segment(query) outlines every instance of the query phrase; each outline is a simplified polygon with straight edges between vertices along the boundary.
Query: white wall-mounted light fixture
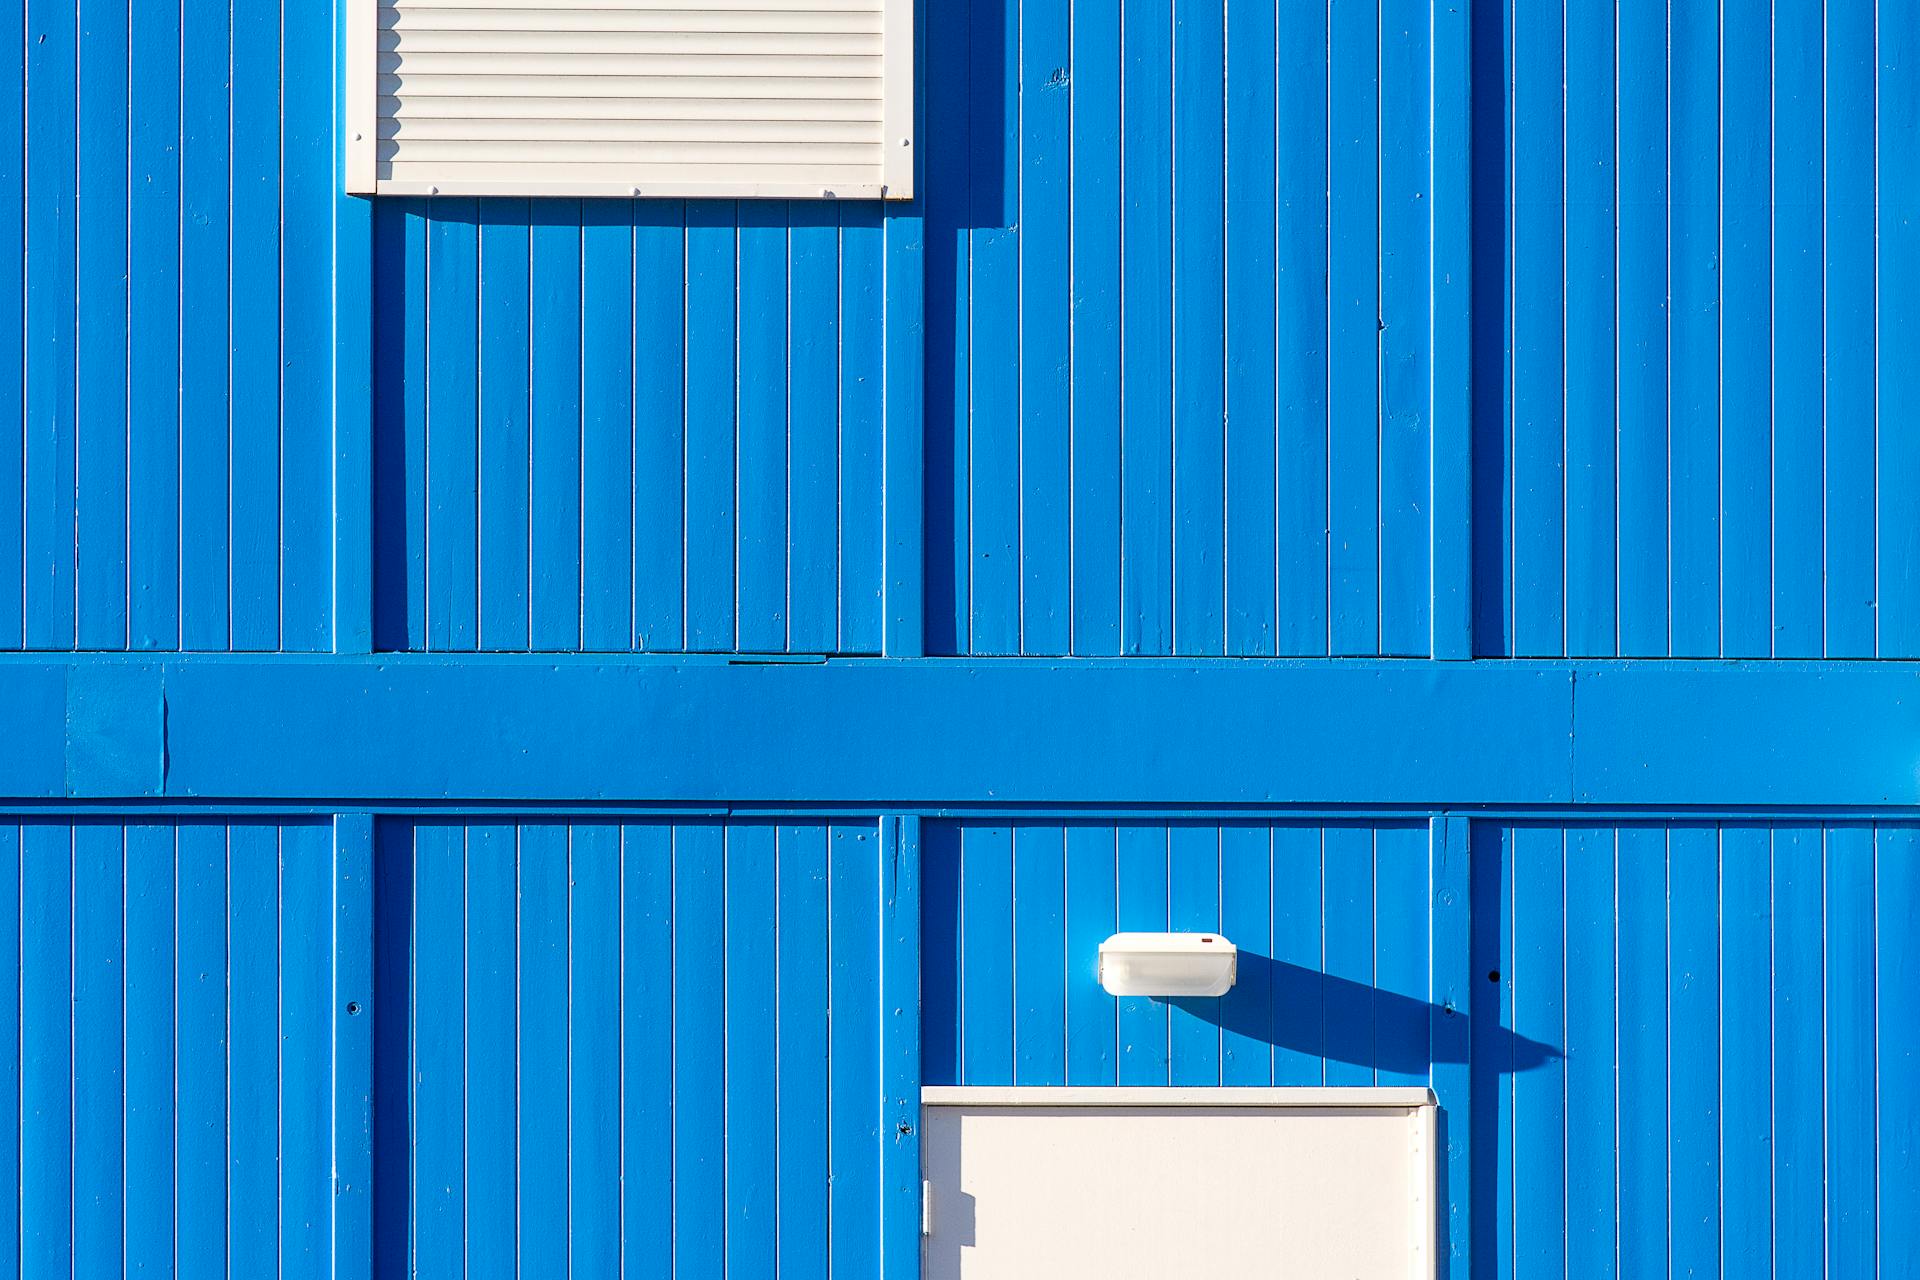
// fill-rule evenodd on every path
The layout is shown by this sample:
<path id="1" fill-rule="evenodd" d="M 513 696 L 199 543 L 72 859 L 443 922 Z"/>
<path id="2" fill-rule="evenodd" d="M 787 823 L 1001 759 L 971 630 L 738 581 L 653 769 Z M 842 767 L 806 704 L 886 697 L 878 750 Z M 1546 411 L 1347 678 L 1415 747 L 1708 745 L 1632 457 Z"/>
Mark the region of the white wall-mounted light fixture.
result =
<path id="1" fill-rule="evenodd" d="M 1125 932 L 1108 937 L 1099 947 L 1099 980 L 1106 991 L 1115 996 L 1210 997 L 1223 995 L 1235 984 L 1238 951 L 1233 943 L 1218 934 Z"/>

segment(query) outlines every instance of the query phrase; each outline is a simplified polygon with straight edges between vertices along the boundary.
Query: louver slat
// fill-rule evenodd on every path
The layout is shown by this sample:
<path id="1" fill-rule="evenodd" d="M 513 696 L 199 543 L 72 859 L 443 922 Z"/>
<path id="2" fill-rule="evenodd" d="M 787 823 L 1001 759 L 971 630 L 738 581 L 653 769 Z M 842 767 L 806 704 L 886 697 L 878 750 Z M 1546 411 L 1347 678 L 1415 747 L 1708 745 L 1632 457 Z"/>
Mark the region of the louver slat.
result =
<path id="1" fill-rule="evenodd" d="M 355 111 L 348 188 L 363 193 L 905 198 L 911 195 L 911 0 L 730 0 L 690 7 L 690 0 L 360 0 L 351 83 Z"/>
<path id="2" fill-rule="evenodd" d="M 475 131 L 452 136 L 489 136 L 478 131 L 502 122 L 518 124 L 543 121 L 612 122 L 644 129 L 650 122 L 714 120 L 776 122 L 796 128 L 824 122 L 856 121 L 878 130 L 881 120 L 880 104 L 874 100 L 793 100 L 770 97 L 753 99 L 706 99 L 698 115 L 688 116 L 681 99 L 640 97 L 554 98 L 524 97 L 511 100 L 451 95 L 415 95 L 407 98 L 383 97 L 379 100 L 380 136 L 396 136 L 408 122 L 432 120 L 456 129 L 467 123 Z M 590 136 L 584 132 L 564 136 Z"/>
<path id="3" fill-rule="evenodd" d="M 629 143 L 659 145 L 692 143 L 711 144 L 827 143 L 870 146 L 881 138 L 878 120 L 723 118 L 586 118 L 449 119 L 412 117 L 383 120 L 379 137 L 423 146 L 428 142 L 471 143 L 477 140 L 588 145 Z"/>
<path id="4" fill-rule="evenodd" d="M 398 69 L 403 55 L 417 63 L 420 55 L 523 54 L 553 54 L 572 59 L 593 54 L 596 62 L 609 61 L 609 55 L 651 55 L 670 58 L 727 56 L 731 59 L 792 60 L 808 57 L 859 58 L 876 69 L 883 46 L 880 33 L 797 31 L 563 31 L 493 28 L 452 30 L 444 28 L 410 28 L 382 31 L 379 41 L 382 70 Z"/>
<path id="5" fill-rule="evenodd" d="M 883 23 L 877 8 L 782 11 L 775 9 L 694 8 L 658 9 L 633 6 L 621 9 L 575 10 L 568 15 L 567 31 L 728 33 L 733 32 L 790 33 L 806 32 L 880 34 Z M 397 5 L 381 11 L 378 28 L 384 32 L 457 30 L 464 32 L 548 30 L 548 12 L 537 8 L 422 8 L 416 5 Z"/>

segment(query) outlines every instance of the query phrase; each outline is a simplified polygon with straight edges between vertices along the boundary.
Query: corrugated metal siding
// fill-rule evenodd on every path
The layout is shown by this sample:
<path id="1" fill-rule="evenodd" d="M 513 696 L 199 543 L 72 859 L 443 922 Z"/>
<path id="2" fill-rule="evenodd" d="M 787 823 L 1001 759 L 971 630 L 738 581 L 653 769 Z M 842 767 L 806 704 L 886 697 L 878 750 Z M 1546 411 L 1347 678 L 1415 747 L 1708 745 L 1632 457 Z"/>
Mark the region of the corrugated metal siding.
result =
<path id="1" fill-rule="evenodd" d="M 1116 12 L 1080 13 L 1066 0 L 931 5 L 926 38 L 928 645 L 941 653 L 1417 655 L 1429 650 L 1430 250 L 1430 8 L 1408 0 L 1372 5 L 1172 5 L 1166 0 L 1126 0 Z"/>
<path id="2" fill-rule="evenodd" d="M 327 5 L 240 6 L 196 0 L 170 5 L 32 0 L 0 46 L 0 77 L 19 88 L 0 101 L 0 238 L 25 248 L 0 261 L 0 472 L 22 479 L 0 487 L 0 649 L 318 650 L 330 644 L 332 476 L 332 19 Z"/>
<path id="3" fill-rule="evenodd" d="M 376 211 L 376 646 L 389 649 L 658 651 L 875 652 L 880 648 L 883 279 L 881 218 L 875 205 L 767 202 L 713 203 L 443 198 L 380 202 Z"/>
<path id="4" fill-rule="evenodd" d="M 1907 1207 L 1920 1200 L 1920 1111 L 1909 1083 L 1920 1058 L 1920 1014 L 1912 997 L 1920 967 L 1920 831 L 1908 826 L 1734 824 L 1477 827 L 1474 848 L 1474 1100 L 1476 1274 L 1503 1275 L 1909 1275 L 1920 1262 L 1920 1234 Z M 1561 1047 L 1533 1065 L 1514 1063 L 1503 1047 L 1530 1040 Z"/>
<path id="5" fill-rule="evenodd" d="M 11 970 L 0 1000 L 0 1195 L 19 1209 L 0 1218 L 0 1251 L 25 1275 L 204 1274 L 332 1277 L 332 845 L 325 825 L 26 821 L 0 825 L 0 950 Z"/>
<path id="6" fill-rule="evenodd" d="M 1920 465 L 1920 372 L 1903 347 L 1920 322 L 1913 283 L 1920 266 L 1920 22 L 1911 6 L 1858 4 L 1772 9 L 1766 3 L 1582 6 L 1555 3 L 1476 7 L 1476 86 L 1509 85 L 1507 94 L 1476 92 L 1476 645 L 1483 654 L 1735 657 L 1920 657 L 1920 509 L 1902 493 Z"/>
<path id="7" fill-rule="evenodd" d="M 1472 1151 L 1470 1186 L 1454 1188 L 1450 1247 L 1460 1263 L 1488 1276 L 1905 1274 L 1920 1264 L 1920 1231 L 1903 1208 L 1920 1196 L 1920 1106 L 1904 1083 L 1920 1061 L 1920 1013 L 1910 995 L 1920 971 L 1920 830 L 1907 825 L 1811 824 L 1473 825 L 1470 956 L 1432 947 L 1450 891 L 1432 878 L 1424 827 L 989 822 L 928 826 L 925 891 L 924 1075 L 929 1084 L 1377 1084 L 1433 1081 L 1449 1114 L 1455 1151 Z M 1097 943 L 1113 930 L 1219 929 L 1242 949 L 1240 983 L 1219 1001 L 1114 1000 L 1095 981 Z M 1454 1059 L 1434 1024 L 1464 1021 L 1471 1096 L 1450 1096 L 1440 1070 Z M 1443 1000 L 1439 963 L 1468 970 L 1473 995 L 1460 1006 Z"/>
<path id="8" fill-rule="evenodd" d="M 933 1085 L 1360 1085 L 1421 1083 L 1430 1079 L 1429 843 L 1426 827 L 1280 824 L 929 823 L 924 840 L 923 1074 Z M 1241 949 L 1239 980 L 1222 999 L 1175 1002 L 1109 997 L 1096 982 L 1097 945 L 1116 930 L 1219 930 Z"/>
<path id="9" fill-rule="evenodd" d="M 27 1 L 0 59 L 22 87 L 0 107 L 0 299 L 0 569 L 0 649 L 316 651 L 334 642 L 331 592 L 373 593 L 374 642 L 383 650 L 871 653 L 882 647 L 882 553 L 926 532 L 925 574 L 886 574 L 909 642 L 917 589 L 935 653 L 1425 655 L 1435 607 L 1469 590 L 1438 506 L 1473 503 L 1475 640 L 1484 655 L 1920 656 L 1920 511 L 1902 487 L 1920 468 L 1920 381 L 1901 345 L 1920 325 L 1920 17 L 1911 6 L 1475 6 L 1475 487 L 1430 471 L 1465 461 L 1436 437 L 1435 174 L 1462 158 L 1430 154 L 1434 9 L 1399 0 L 1366 5 L 927 5 L 926 502 L 882 494 L 883 372 L 915 373 L 884 286 L 919 279 L 913 212 L 887 224 L 873 205 L 477 200 L 335 202 L 331 7 Z M 1920 838 L 1912 826 L 1763 812 L 1743 821 L 1528 822 L 1397 819 L 1096 820 L 1110 781 L 1083 767 L 1008 802 L 908 710 L 878 708 L 875 732 L 925 736 L 979 816 L 925 823 L 923 935 L 913 938 L 907 820 L 517 819 L 466 807 L 473 726 L 540 703 L 551 662 L 506 663 L 408 731 L 440 765 L 382 795 L 373 937 L 350 930 L 324 823 L 135 815 L 180 801 L 165 746 L 219 729 L 164 718 L 207 663 L 134 673 L 88 660 L 20 680 L 33 743 L 91 818 L 13 816 L 0 839 L 0 1097 L 0 1253 L 27 1274 L 455 1272 L 890 1276 L 918 1241 L 898 1211 L 911 1109 L 910 976 L 876 957 L 924 949 L 924 1080 L 938 1084 L 1432 1084 L 1445 1112 L 1452 1275 L 1919 1274 Z M 1218 928 L 1244 947 L 1240 986 L 1220 1002 L 1112 1001 L 1094 980 L 1096 943 L 1115 928 Z M 359 322 L 372 325 L 373 524 L 332 478 L 367 424 L 332 395 Z M 342 1031 L 329 981 L 370 962 L 378 973 L 371 1058 Z M 310 731 L 289 739 L 281 791 L 217 804 L 337 806 L 285 777 L 338 776 Z M 375 678 L 346 656 L 268 665 L 325 700 Z M 372 1159 L 373 1242 L 355 1237 L 356 1188 L 332 1186 L 335 1156 Z M 1662 791 L 1715 813 L 1727 773 L 1697 766 Z M 1845 665 L 1778 671 L 1800 715 Z M 1579 757 L 1582 778 L 1638 768 L 1626 734 Z M 937 661 L 912 668 L 937 707 L 977 671 Z M 686 683 L 685 724 L 726 723 L 738 703 Z M 1343 805 L 1382 774 L 1359 757 L 1330 766 Z M 502 726 L 487 788 L 552 783 L 499 766 L 520 727 Z M 375 1091 L 371 1157 L 340 1100 Z M 753 763 L 703 771 L 765 804 Z M 1911 745 L 1889 719 L 1861 749 L 1896 759 Z M 1418 750 L 1386 772 L 1456 784 Z M 1036 665 L 1103 691 L 1102 663 Z M 1797 803 L 1836 804 L 1814 774 L 1787 779 Z"/>
<path id="10" fill-rule="evenodd" d="M 879 1273 L 881 1162 L 880 854 L 875 824 L 634 823 L 412 824 L 393 821 L 380 831 L 376 984 L 384 1007 L 406 1013 L 381 1021 L 377 1048 L 375 1268 L 382 1274 L 461 1274 L 484 1261 L 527 1275 L 872 1276 Z"/>

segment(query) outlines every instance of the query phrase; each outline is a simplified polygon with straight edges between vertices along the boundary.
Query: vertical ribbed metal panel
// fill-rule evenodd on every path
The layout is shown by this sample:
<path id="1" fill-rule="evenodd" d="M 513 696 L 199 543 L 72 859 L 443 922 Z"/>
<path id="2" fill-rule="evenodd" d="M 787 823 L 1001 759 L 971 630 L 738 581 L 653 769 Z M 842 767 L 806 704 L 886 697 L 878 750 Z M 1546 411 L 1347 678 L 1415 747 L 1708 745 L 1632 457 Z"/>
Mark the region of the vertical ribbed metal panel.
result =
<path id="1" fill-rule="evenodd" d="M 384 1007 L 405 1013 L 380 1022 L 375 1085 L 375 1263 L 377 1274 L 455 1274 L 483 1258 L 527 1275 L 872 1276 L 880 1273 L 877 1221 L 882 1180 L 880 951 L 882 878 L 876 824 L 695 822 L 386 824 L 380 838 L 376 982 Z"/>
<path id="2" fill-rule="evenodd" d="M 1429 849 L 1427 827 L 1281 824 L 1021 823 L 928 824 L 924 838 L 923 1057 L 925 1083 L 964 1085 L 1365 1085 L 1427 1082 L 1430 1077 L 1434 984 L 1430 978 Z M 1096 982 L 1097 944 L 1119 930 L 1220 931 L 1240 948 L 1239 981 L 1222 999 L 1173 1002 L 1109 997 Z"/>
<path id="3" fill-rule="evenodd" d="M 0 57 L 12 91 L 0 113 L 0 234 L 25 247 L 0 266 L 0 469 L 22 481 L 0 487 L 0 649 L 320 650 L 330 643 L 332 476 L 332 26 L 328 6 L 238 7 L 202 0 L 169 5 L 32 0 Z"/>
<path id="4" fill-rule="evenodd" d="M 1511 96 L 1476 93 L 1476 645 L 1483 654 L 1798 658 L 1920 656 L 1920 508 L 1900 495 L 1919 464 L 1920 369 L 1903 353 L 1920 280 L 1920 186 L 1911 159 L 1920 140 L 1920 24 L 1912 6 L 1855 4 L 1776 12 L 1763 3 L 1583 6 L 1554 3 L 1477 7 L 1478 84 L 1510 83 Z"/>
<path id="5" fill-rule="evenodd" d="M 928 638 L 944 653 L 1417 655 L 1428 652 L 1432 312 L 1430 158 L 1431 8 L 1408 0 L 1301 8 L 1127 0 L 1112 14 L 1077 14 L 1067 0 L 1012 0 L 930 7 L 927 20 L 927 262 Z"/>
<path id="6" fill-rule="evenodd" d="M 430 201 L 381 201 L 376 215 L 376 646 L 428 650 L 875 652 L 880 648 L 883 377 L 882 221 L 873 205 L 769 202 L 713 203 L 441 198 Z"/>
<path id="7" fill-rule="evenodd" d="M 332 845 L 325 825 L 31 821 L 0 826 L 0 951 L 13 971 L 0 1012 L 0 1129 L 0 1188 L 19 1209 L 0 1226 L 0 1248 L 27 1275 L 215 1274 L 331 1277 L 332 1113 L 331 1041 Z"/>
<path id="8" fill-rule="evenodd" d="M 977 1085 L 1435 1083 L 1454 1129 L 1448 1144 L 1471 1155 L 1471 1178 L 1454 1184 L 1450 1249 L 1477 1274 L 1496 1276 L 1897 1274 L 1920 1256 L 1920 1233 L 1901 1211 L 1920 1191 L 1920 1109 L 1908 1081 L 1919 1060 L 1920 830 L 1905 825 L 1653 824 L 1626 827 L 1476 824 L 1471 845 L 1471 936 L 1456 955 L 1441 916 L 1468 904 L 1448 886 L 1423 830 L 1393 826 L 973 823 L 928 825 L 925 878 L 925 1076 L 928 1083 Z M 1242 949 L 1239 983 L 1219 1001 L 1113 1000 L 1095 981 L 1097 943 L 1116 929 L 1219 929 Z M 1448 1096 L 1445 1067 L 1470 1063 L 1470 1096 Z M 1469 978 L 1471 998 L 1446 997 L 1454 968 Z"/>
<path id="9" fill-rule="evenodd" d="M 1497 1276 L 1901 1274 L 1920 1256 L 1908 1206 L 1920 1191 L 1920 1115 L 1910 1083 L 1920 1052 L 1920 1010 L 1912 980 L 1920 968 L 1920 832 L 1906 826 L 1732 824 L 1478 828 L 1474 848 L 1474 1246 L 1478 1265 Z M 1516 1062 L 1503 1046 L 1538 1041 L 1560 1050 L 1539 1062 Z"/>
<path id="10" fill-rule="evenodd" d="M 873 653 L 883 646 L 957 654 L 1408 655 L 1467 648 L 1443 603 L 1471 596 L 1483 655 L 1920 658 L 1920 372 L 1903 348 L 1920 319 L 1920 14 L 1910 5 L 1474 5 L 1474 475 L 1443 429 L 1460 344 L 1435 309 L 1449 276 L 1435 178 L 1460 168 L 1432 5 L 926 4 L 925 199 L 890 222 L 871 204 L 453 198 L 337 203 L 331 6 L 25 0 L 0 61 L 0 239 L 0 431 L 0 603 L 0 649 L 312 651 L 329 647 L 337 590 L 386 651 Z M 218 730 L 159 715 L 206 663 L 103 680 L 87 661 L 27 679 L 22 714 L 58 725 L 37 792 L 104 815 L 0 824 L 0 952 L 16 966 L 0 1016 L 0 1252 L 26 1274 L 874 1275 L 916 1242 L 891 1207 L 908 1191 L 910 941 L 924 950 L 924 1080 L 937 1084 L 1432 1084 L 1445 1111 L 1451 1271 L 1491 1276 L 1910 1274 L 1919 1271 L 1920 831 L 1859 821 L 1548 821 L 1207 817 L 1094 821 L 1087 769 L 1023 797 L 1080 816 L 926 821 L 923 937 L 911 938 L 909 819 L 518 819 L 468 811 L 461 716 L 539 704 L 535 660 L 418 733 L 445 760 L 402 817 L 348 820 L 379 852 L 372 941 L 343 925 L 324 823 L 125 817 L 130 795 L 182 797 L 166 748 Z M 1220 1002 L 1113 1001 L 1094 980 L 1097 942 L 1118 928 L 1222 930 L 1243 948 L 1240 984 Z M 341 1123 L 371 1069 L 373 1254 L 335 1263 Z M 372 1064 L 341 1051 L 340 972 L 376 968 Z M 308 667 L 320 699 L 364 683 L 348 658 Z M 1706 814 L 1724 780 L 1704 768 L 1670 780 Z M 369 361 L 371 406 L 334 396 Z M 1364 758 L 1339 780 L 1344 805 L 1375 776 Z M 284 772 L 327 774 L 326 746 Z M 1781 731 L 1820 698 L 1796 688 Z M 328 805 L 291 784 L 270 803 Z"/>

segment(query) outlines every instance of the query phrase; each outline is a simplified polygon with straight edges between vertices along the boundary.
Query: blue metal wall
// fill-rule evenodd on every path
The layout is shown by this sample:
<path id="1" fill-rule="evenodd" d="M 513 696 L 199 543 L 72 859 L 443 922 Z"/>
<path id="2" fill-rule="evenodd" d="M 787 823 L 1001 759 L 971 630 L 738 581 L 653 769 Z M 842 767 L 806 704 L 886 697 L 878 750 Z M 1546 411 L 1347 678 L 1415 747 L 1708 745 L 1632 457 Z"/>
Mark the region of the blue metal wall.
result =
<path id="1" fill-rule="evenodd" d="M 1429 858 L 1427 824 L 1367 825 L 972 822 L 929 827 L 925 844 L 924 1072 L 931 1085 L 1284 1085 L 1428 1083 L 1430 1056 Z M 1110 998 L 1098 985 L 1094 970 L 1099 942 L 1120 930 L 1221 932 L 1235 942 L 1244 957 L 1238 982 L 1222 999 L 1185 1002 Z"/>
<path id="2" fill-rule="evenodd" d="M 1429 464 L 1436 407 L 1433 390 L 1431 16 L 1425 3 L 1192 6 L 1141 0 L 1090 13 L 1066 0 L 983 0 L 928 8 L 926 106 L 928 643 L 936 653 L 1421 655 L 1429 652 Z"/>
<path id="3" fill-rule="evenodd" d="M 1467 151 L 1434 109 L 1432 18 L 1425 8 L 1125 9 L 1118 23 L 1077 21 L 1065 1 L 942 7 L 928 30 L 924 363 L 928 646 L 949 653 L 1427 654 L 1445 518 L 1454 368 L 1445 237 Z M 1920 656 L 1920 517 L 1889 495 L 1917 464 L 1906 430 L 1920 387 L 1894 348 L 1920 243 L 1914 181 L 1897 162 L 1920 133 L 1912 15 L 1851 3 L 1770 24 L 1767 9 L 1559 5 L 1475 8 L 1473 646 L 1486 655 Z M 375 630 L 382 649 L 878 651 L 886 246 L 877 211 L 856 206 L 442 201 L 382 206 L 352 302 L 374 333 Z M 25 251 L 0 270 L 0 404 L 20 426 L 0 439 L 19 486 L 0 486 L 0 644 L 23 649 L 326 650 L 333 634 L 335 240 L 330 16 L 309 6 L 282 19 L 192 0 L 180 7 L 27 5 L 11 67 L 23 86 L 0 130 L 0 214 Z"/>
<path id="4" fill-rule="evenodd" d="M 1481 1137 L 1481 1081 L 1540 1067 L 1560 1053 L 1557 1040 L 1529 1040 L 1480 1005 L 1470 969 L 1478 960 L 1474 928 L 1497 929 L 1498 909 L 1475 912 L 1479 854 L 1464 821 L 1035 821 L 928 824 L 924 844 L 923 1072 L 927 1083 L 977 1085 L 1429 1085 L 1441 1105 L 1441 1251 L 1447 1275 L 1491 1274 L 1493 1224 L 1479 1221 L 1492 1201 L 1487 1154 L 1504 1141 L 1504 1130 Z M 1225 998 L 1200 1000 L 1114 999 L 1098 987 L 1098 944 L 1113 931 L 1218 930 L 1240 947 L 1239 980 Z"/>
<path id="5" fill-rule="evenodd" d="M 1920 1061 L 1920 1014 L 1910 984 L 1920 969 L 1920 829 L 1905 824 L 1729 822 L 1473 824 L 1470 875 L 1448 867 L 1444 832 L 1411 825 L 970 823 L 929 827 L 925 850 L 924 1070 L 929 1083 L 983 1085 L 1431 1084 L 1445 1109 L 1452 1213 L 1443 1241 L 1463 1271 L 1502 1276 L 1907 1274 L 1920 1258 L 1920 1229 L 1906 1210 L 1920 1194 L 1920 1108 L 1902 1082 Z M 1093 971 L 1099 941 L 1117 929 L 1222 931 L 1242 948 L 1240 982 L 1218 1001 L 1113 1000 L 1099 990 Z"/>
<path id="6" fill-rule="evenodd" d="M 381 831 L 376 999 L 406 1016 L 382 1022 L 375 1096 L 375 1265 L 386 1275 L 451 1275 L 512 1265 L 526 1275 L 869 1276 L 879 1273 L 879 1200 L 883 1159 L 879 995 L 882 883 L 876 824 L 670 822 L 394 823 Z"/>
<path id="7" fill-rule="evenodd" d="M 19 1212 L 0 1215 L 0 1269 L 20 1275 L 335 1275 L 332 1229 L 332 842 L 326 824 L 34 820 L 0 826 L 0 948 L 14 960 L 0 1008 L 0 1177 Z"/>
<path id="8" fill-rule="evenodd" d="M 1476 649 L 1484 654 L 1851 658 L 1920 656 L 1920 511 L 1899 496 L 1920 463 L 1912 422 L 1920 402 L 1920 372 L 1902 350 L 1916 323 L 1913 280 L 1920 263 L 1920 190 L 1909 159 L 1920 139 L 1920 22 L 1909 5 L 1752 3 L 1476 5 L 1475 140 Z"/>
<path id="9" fill-rule="evenodd" d="M 0 241 L 0 476 L 0 689 L 0 1129 L 0 1274 L 911 1276 L 917 1254 L 919 1084 L 1429 1084 L 1441 1099 L 1450 1276 L 1920 1273 L 1920 1116 L 1905 1082 L 1920 1065 L 1920 684 L 1920 587 L 1920 378 L 1901 343 L 1920 323 L 1920 15 L 1896 5 L 1292 3 L 994 0 L 922 5 L 919 202 L 361 201 L 338 194 L 338 5 L 0 0 Z M 1113 1001 L 1093 980 L 1097 941 L 1118 928 L 1221 930 L 1244 948 L 1241 984 L 1218 1002 Z"/>
<path id="10" fill-rule="evenodd" d="M 19 89 L 0 98 L 0 238 L 23 249 L 0 257 L 0 471 L 18 479 L 0 487 L 0 648 L 309 651 L 331 647 L 333 558 L 334 174 L 332 21 L 327 5 L 263 6 L 199 0 L 163 5 L 36 0 L 6 5 L 0 79 Z"/>
<path id="11" fill-rule="evenodd" d="M 884 343 L 882 225 L 873 204 L 445 200 L 380 202 L 375 225 L 375 644 L 387 649 L 656 651 L 877 652 L 881 646 L 880 485 Z"/>
<path id="12" fill-rule="evenodd" d="M 1499 1275 L 1901 1275 L 1920 1261 L 1920 1232 L 1907 1209 L 1920 1195 L 1920 1110 L 1903 1083 L 1920 1059 L 1920 1016 L 1910 983 L 1920 968 L 1920 829 L 1899 824 L 1742 822 L 1483 826 L 1474 835 L 1474 972 L 1479 975 L 1474 1003 L 1475 1264 Z M 1509 1047 L 1539 1041 L 1557 1049 L 1538 1064 L 1515 1058 Z"/>

